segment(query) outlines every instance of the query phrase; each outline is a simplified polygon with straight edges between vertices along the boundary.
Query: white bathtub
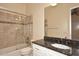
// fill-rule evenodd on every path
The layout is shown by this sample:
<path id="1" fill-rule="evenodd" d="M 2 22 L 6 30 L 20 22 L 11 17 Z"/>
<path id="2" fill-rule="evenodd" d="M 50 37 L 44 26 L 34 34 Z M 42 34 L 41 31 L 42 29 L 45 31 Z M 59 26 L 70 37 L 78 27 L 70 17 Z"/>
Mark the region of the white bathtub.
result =
<path id="1" fill-rule="evenodd" d="M 16 46 L 11 46 L 13 47 L 9 47 L 4 49 L 0 49 L 0 56 L 31 56 L 32 54 L 32 48 L 31 47 L 27 47 L 22 49 L 16 50 Z M 25 44 L 20 44 L 23 45 Z"/>

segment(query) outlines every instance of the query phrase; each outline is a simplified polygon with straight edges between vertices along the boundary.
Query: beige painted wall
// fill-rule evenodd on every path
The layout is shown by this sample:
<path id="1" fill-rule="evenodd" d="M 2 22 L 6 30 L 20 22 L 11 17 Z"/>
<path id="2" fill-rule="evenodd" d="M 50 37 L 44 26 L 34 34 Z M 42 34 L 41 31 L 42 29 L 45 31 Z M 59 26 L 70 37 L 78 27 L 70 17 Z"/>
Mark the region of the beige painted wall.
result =
<path id="1" fill-rule="evenodd" d="M 48 4 L 44 4 L 40 3 L 41 4 L 28 4 L 28 9 L 27 14 L 29 14 L 33 16 L 33 40 L 39 40 L 44 38 L 44 7 L 48 6 Z"/>
<path id="2" fill-rule="evenodd" d="M 69 23 L 70 19 L 70 8 L 72 8 L 76 6 L 79 6 L 79 4 L 59 4 L 55 7 L 51 7 L 50 10 L 50 12 L 47 12 L 46 17 L 50 19 L 52 21 L 48 22 L 53 25 L 49 27 L 55 28 L 59 28 L 58 29 L 53 31 L 49 33 L 49 36 L 62 37 L 68 36 L 67 37 L 67 38 L 71 38 L 70 27 L 70 21 Z M 44 38 L 44 18 L 45 20 L 44 15 L 45 15 L 44 12 L 44 8 L 50 5 L 48 4 L 41 4 L 43 3 L 37 4 L 30 4 L 32 3 L 26 5 L 28 5 L 27 9 L 28 7 L 27 12 L 27 14 L 30 15 L 34 16 L 33 17 L 33 40 L 39 40 Z M 48 16 L 51 15 L 51 14 L 48 13 L 52 13 L 52 15 L 52 16 Z M 53 21 L 54 19 L 54 23 Z M 67 32 L 67 36 L 66 34 Z"/>
<path id="3" fill-rule="evenodd" d="M 43 39 L 44 33 L 44 7 L 48 5 L 49 4 L 33 4 L 29 3 L 31 4 L 25 3 L 27 4 L 19 3 L 20 4 L 15 3 L 11 4 L 13 3 L 0 3 L 0 8 L 1 8 L 13 11 L 21 13 L 28 15 L 33 15 L 33 39 L 35 40 L 39 39 Z"/>
<path id="4" fill-rule="evenodd" d="M 79 4 L 75 4 L 71 3 L 73 4 L 70 4 L 66 3 L 68 4 L 64 3 L 62 4 L 58 4 L 57 6 L 53 7 L 47 7 L 45 10 L 45 18 L 47 19 L 48 23 L 48 28 L 54 28 L 52 29 L 48 29 L 48 33 L 47 31 L 48 35 L 48 36 L 57 37 L 65 37 L 66 35 L 67 38 L 71 38 L 70 25 L 70 9 L 74 7 L 78 7 L 79 5 Z"/>
<path id="5" fill-rule="evenodd" d="M 37 4 L 30 4 L 32 3 L 28 4 L 20 4 L 14 3 L 16 4 L 0 4 L 0 7 L 9 9 L 10 10 L 25 14 L 30 15 L 34 16 L 33 17 L 33 40 L 43 39 L 44 35 L 44 18 L 45 20 L 44 15 L 44 8 L 48 6 L 50 4 L 41 4 L 43 3 Z M 58 6 L 49 8 L 53 10 L 50 10 L 53 15 L 52 17 L 54 18 L 51 18 L 55 21 L 53 27 L 54 26 L 55 28 L 57 25 L 60 30 L 58 32 L 59 34 L 56 34 L 53 36 L 64 37 L 64 35 L 59 35 L 61 32 L 68 32 L 69 33 L 68 38 L 70 37 L 70 32 L 69 28 L 70 30 L 69 26 L 70 14 L 69 15 L 70 8 L 77 6 L 79 6 L 79 4 L 58 4 Z M 55 26 L 55 23 L 56 22 L 59 22 L 57 23 L 56 24 Z"/>
<path id="6" fill-rule="evenodd" d="M 18 12 L 24 14 L 26 14 L 26 10 L 27 12 L 26 8 L 26 4 L 20 3 L 0 3 L 0 8 L 1 8 L 13 11 Z"/>

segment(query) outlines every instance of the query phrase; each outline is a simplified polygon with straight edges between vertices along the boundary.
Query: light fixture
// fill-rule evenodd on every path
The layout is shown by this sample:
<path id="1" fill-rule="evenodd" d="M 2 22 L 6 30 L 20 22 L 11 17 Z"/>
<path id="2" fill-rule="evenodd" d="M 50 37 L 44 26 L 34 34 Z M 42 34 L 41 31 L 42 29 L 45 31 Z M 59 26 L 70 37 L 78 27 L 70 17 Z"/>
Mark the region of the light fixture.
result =
<path id="1" fill-rule="evenodd" d="M 19 20 L 17 18 L 14 20 Z"/>
<path id="2" fill-rule="evenodd" d="M 50 3 L 51 6 L 56 6 L 58 4 L 56 3 Z"/>

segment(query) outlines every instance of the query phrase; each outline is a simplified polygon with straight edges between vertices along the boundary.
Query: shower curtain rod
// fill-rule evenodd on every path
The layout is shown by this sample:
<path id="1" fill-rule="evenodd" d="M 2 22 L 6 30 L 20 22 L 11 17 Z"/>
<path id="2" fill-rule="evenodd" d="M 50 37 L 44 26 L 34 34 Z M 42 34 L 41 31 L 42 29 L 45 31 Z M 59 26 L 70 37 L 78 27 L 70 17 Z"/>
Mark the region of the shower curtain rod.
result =
<path id="1" fill-rule="evenodd" d="M 33 24 L 31 23 L 26 23 L 28 24 L 21 23 L 13 22 L 1 21 L 0 22 L 0 23 L 9 24 L 15 24 L 24 25 Z"/>

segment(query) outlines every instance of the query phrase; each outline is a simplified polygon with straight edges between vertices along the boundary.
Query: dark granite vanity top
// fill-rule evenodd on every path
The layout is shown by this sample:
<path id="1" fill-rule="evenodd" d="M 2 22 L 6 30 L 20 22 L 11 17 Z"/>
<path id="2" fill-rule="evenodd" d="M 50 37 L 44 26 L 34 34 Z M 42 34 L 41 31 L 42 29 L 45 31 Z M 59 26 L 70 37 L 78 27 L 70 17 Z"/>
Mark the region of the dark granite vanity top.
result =
<path id="1" fill-rule="evenodd" d="M 59 49 L 55 47 L 51 46 L 52 42 L 46 41 L 42 39 L 40 40 L 34 41 L 33 43 L 37 44 L 50 49 L 57 51 L 66 55 L 70 56 L 71 55 L 70 50 L 64 49 Z"/>
<path id="2" fill-rule="evenodd" d="M 69 40 L 71 39 L 67 39 L 61 38 L 63 39 L 59 38 L 49 37 L 44 37 L 44 39 L 39 40 L 32 42 L 34 43 L 42 46 L 53 50 L 57 51 L 66 55 L 71 56 L 75 54 L 71 52 L 73 51 L 71 50 L 78 49 L 79 49 L 79 45 L 78 47 L 79 43 L 79 41 Z M 53 46 L 50 44 L 54 44 L 52 43 L 57 43 L 65 45 L 70 47 L 70 49 L 60 49 Z"/>

